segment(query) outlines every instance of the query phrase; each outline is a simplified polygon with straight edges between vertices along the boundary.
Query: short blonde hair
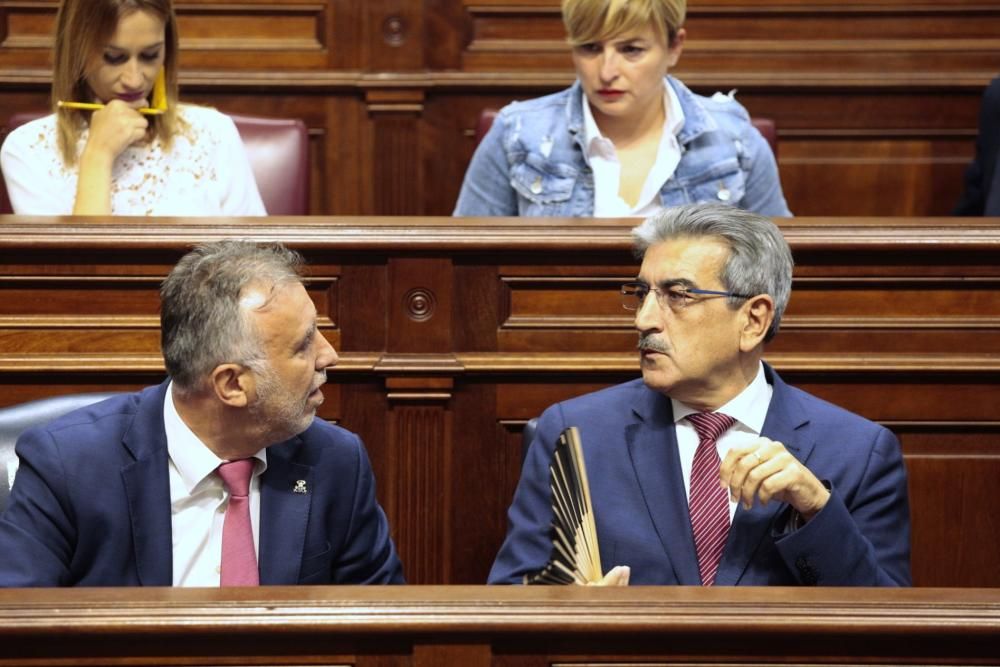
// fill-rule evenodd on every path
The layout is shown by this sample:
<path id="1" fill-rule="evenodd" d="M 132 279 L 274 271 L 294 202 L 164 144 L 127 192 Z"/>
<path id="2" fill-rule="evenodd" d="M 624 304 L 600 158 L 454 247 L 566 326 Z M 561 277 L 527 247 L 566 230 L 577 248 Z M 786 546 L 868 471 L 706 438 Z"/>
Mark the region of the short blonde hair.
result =
<path id="1" fill-rule="evenodd" d="M 562 16 L 570 44 L 574 46 L 601 41 L 627 33 L 640 31 L 651 25 L 658 36 L 668 45 L 673 45 L 677 33 L 684 24 L 686 9 L 686 0 L 562 0 Z"/>
<path id="2" fill-rule="evenodd" d="M 89 101 L 90 90 L 86 79 L 94 59 L 98 58 L 115 33 L 120 19 L 136 11 L 147 12 L 161 19 L 165 24 L 164 65 L 168 111 L 164 114 L 149 117 L 148 138 L 158 137 L 165 147 L 169 147 L 176 129 L 178 88 L 177 75 L 178 43 L 176 20 L 171 0 L 62 0 L 56 20 L 52 98 L 53 111 L 57 114 L 58 145 L 65 164 L 70 167 L 76 163 L 78 140 L 89 119 L 89 112 L 57 107 L 58 100 Z"/>

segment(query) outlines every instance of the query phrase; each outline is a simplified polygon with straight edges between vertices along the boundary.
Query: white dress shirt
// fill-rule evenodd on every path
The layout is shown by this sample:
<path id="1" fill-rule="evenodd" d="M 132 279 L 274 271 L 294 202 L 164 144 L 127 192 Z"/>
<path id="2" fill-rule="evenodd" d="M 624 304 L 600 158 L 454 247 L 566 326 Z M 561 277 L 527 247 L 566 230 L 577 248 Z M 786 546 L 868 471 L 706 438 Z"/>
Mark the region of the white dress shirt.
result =
<path id="1" fill-rule="evenodd" d="M 170 148 L 165 148 L 159 137 L 128 146 L 114 159 L 111 170 L 110 214 L 137 216 L 262 216 L 266 213 L 244 145 L 231 118 L 211 108 L 179 103 L 177 131 Z M 9 133 L 0 150 L 0 162 L 13 210 L 19 215 L 69 215 L 74 208 L 80 165 L 66 166 L 59 148 L 56 115 L 49 115 L 27 123 Z M 89 129 L 84 128 L 77 145 L 78 158 L 86 144 Z"/>
<path id="2" fill-rule="evenodd" d="M 172 399 L 172 381 L 165 396 L 163 415 L 167 441 L 171 511 L 173 571 L 173 586 L 202 587 L 218 587 L 220 582 L 223 523 L 229 497 L 220 477 L 215 472 L 218 466 L 225 461 L 216 456 L 191 430 L 183 421 L 177 412 Z M 255 548 L 259 552 L 260 476 L 267 467 L 265 450 L 261 449 L 254 456 L 256 461 L 249 492 L 251 516 Z"/>
<path id="3" fill-rule="evenodd" d="M 716 445 L 720 460 L 723 460 L 731 448 L 749 445 L 760 436 L 773 391 L 772 387 L 766 380 L 762 362 L 755 378 L 744 390 L 716 411 L 736 419 L 736 423 L 718 439 Z M 685 417 L 699 411 L 671 398 L 675 423 L 675 429 L 686 495 L 690 498 L 690 479 L 694 456 L 699 443 L 699 438 L 693 424 Z M 732 521 L 738 502 L 730 500 L 730 521 Z"/>
<path id="4" fill-rule="evenodd" d="M 669 84 L 664 83 L 663 101 L 665 113 L 665 120 L 655 161 L 647 176 L 635 206 L 631 206 L 619 196 L 621 173 L 621 167 L 614 144 L 602 135 L 595 121 L 586 96 L 582 100 L 584 123 L 584 155 L 594 174 L 595 199 L 594 204 L 594 217 L 611 217 L 648 216 L 661 209 L 659 193 L 665 183 L 674 173 L 680 161 L 682 152 L 677 136 L 684 124 L 684 113 L 676 96 L 672 94 Z"/>

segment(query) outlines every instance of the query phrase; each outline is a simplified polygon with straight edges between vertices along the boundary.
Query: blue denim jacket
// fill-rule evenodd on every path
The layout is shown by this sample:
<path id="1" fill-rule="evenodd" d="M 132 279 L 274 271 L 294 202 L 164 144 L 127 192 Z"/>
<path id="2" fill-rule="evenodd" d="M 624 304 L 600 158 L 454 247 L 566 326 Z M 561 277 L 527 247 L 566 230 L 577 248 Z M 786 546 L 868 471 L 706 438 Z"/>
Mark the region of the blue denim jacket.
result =
<path id="1" fill-rule="evenodd" d="M 588 217 L 594 214 L 594 177 L 585 157 L 581 86 L 578 81 L 569 89 L 536 99 L 513 103 L 503 108 L 478 147 L 467 170 L 454 215 L 459 216 L 527 216 Z M 679 166 L 659 192 L 662 206 L 726 199 L 727 203 L 767 216 L 791 216 L 781 188 L 775 159 L 766 141 L 751 123 L 746 109 L 729 96 L 718 94 L 708 98 L 695 94 L 674 77 L 666 78 L 684 111 L 685 121 L 678 138 L 683 151 Z"/>

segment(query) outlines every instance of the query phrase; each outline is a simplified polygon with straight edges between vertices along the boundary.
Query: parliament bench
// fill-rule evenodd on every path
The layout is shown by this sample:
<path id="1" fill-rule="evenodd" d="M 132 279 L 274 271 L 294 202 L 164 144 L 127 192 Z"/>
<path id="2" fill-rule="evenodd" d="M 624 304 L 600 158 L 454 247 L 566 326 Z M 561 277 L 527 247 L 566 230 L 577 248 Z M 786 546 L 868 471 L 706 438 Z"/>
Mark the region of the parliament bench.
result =
<path id="1" fill-rule="evenodd" d="M 628 232 L 634 220 L 387 218 L 295 218 L 195 220 L 162 219 L 152 228 L 143 219 L 83 220 L 6 217 L 0 241 L 0 406 L 47 396 L 90 391 L 128 391 L 162 381 L 157 292 L 160 280 L 192 244 L 228 236 L 283 240 L 304 254 L 310 268 L 306 286 L 317 307 L 320 328 L 339 352 L 320 415 L 359 433 L 370 452 L 378 486 L 410 582 L 428 584 L 482 584 L 506 530 L 506 511 L 520 473 L 523 425 L 551 403 L 639 376 L 631 314 L 621 308 L 617 287 L 637 274 Z M 990 539 L 1000 469 L 1000 225 L 996 220 L 833 218 L 778 220 L 796 259 L 792 298 L 779 334 L 764 354 L 786 381 L 892 428 L 900 438 L 908 470 L 913 534 L 913 577 L 918 586 L 1000 586 L 1000 542 Z"/>

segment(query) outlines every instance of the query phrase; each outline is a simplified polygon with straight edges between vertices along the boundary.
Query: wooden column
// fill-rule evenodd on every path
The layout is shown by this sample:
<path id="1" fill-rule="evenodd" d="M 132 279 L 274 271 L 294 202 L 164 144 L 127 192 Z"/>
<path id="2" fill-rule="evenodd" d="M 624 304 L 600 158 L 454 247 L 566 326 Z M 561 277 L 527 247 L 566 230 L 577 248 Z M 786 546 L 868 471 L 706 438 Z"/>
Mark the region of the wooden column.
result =
<path id="1" fill-rule="evenodd" d="M 389 289 L 387 350 L 375 369 L 384 376 L 388 402 L 389 466 L 393 487 L 388 509 L 408 582 L 421 584 L 447 582 L 450 574 L 451 496 L 451 465 L 452 417 L 450 408 L 455 376 L 462 368 L 451 352 L 452 265 L 447 258 L 399 258 L 389 260 Z"/>
<path id="2" fill-rule="evenodd" d="M 425 92 L 423 87 L 409 86 L 405 81 L 406 73 L 425 71 L 423 54 L 424 24 L 422 0 L 368 0 L 366 4 L 367 16 L 365 31 L 366 71 L 375 73 L 370 79 L 365 96 L 372 127 L 372 174 L 373 212 L 377 215 L 393 215 L 414 214 L 422 209 L 423 175 L 420 145 Z M 381 72 L 398 73 L 387 77 L 387 86 L 380 87 Z M 403 81 L 398 80 L 398 74 L 403 74 Z"/>
<path id="3" fill-rule="evenodd" d="M 423 179 L 422 158 L 420 150 L 420 129 L 424 95 L 423 91 L 418 89 L 371 89 L 366 92 L 366 103 L 373 127 L 372 159 L 374 210 L 377 215 L 403 215 L 418 212 L 414 207 L 423 197 Z"/>

